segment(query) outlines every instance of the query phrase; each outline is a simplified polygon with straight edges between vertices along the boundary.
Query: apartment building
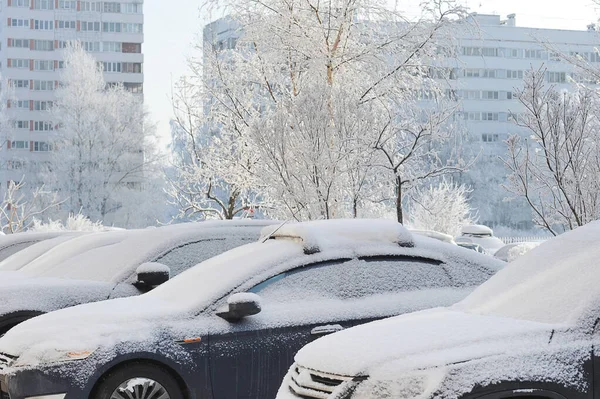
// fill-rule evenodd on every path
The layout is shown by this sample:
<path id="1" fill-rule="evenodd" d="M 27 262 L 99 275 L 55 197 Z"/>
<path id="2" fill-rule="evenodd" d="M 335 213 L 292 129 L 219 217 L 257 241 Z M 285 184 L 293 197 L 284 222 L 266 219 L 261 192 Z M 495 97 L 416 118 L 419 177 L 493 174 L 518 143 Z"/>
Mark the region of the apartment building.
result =
<path id="1" fill-rule="evenodd" d="M 51 148 L 49 139 L 55 127 L 47 120 L 47 110 L 53 105 L 54 91 L 60 82 L 60 71 L 64 67 L 63 52 L 67 42 L 78 40 L 103 65 L 106 81 L 123 83 L 128 90 L 142 95 L 144 78 L 142 46 L 143 40 L 143 0 L 97 1 L 91 0 L 0 0 L 0 71 L 4 80 L 13 90 L 8 112 L 12 125 L 6 133 L 7 140 L 0 144 L 0 196 L 9 181 L 19 181 L 27 171 L 33 171 L 39 163 L 49 161 Z M 35 176 L 24 176 L 28 181 L 35 180 Z"/>
<path id="2" fill-rule="evenodd" d="M 458 57 L 440 61 L 434 66 L 451 69 L 450 79 L 445 79 L 440 83 L 446 86 L 446 92 L 449 97 L 459 102 L 455 120 L 467 136 L 461 152 L 468 158 L 476 157 L 475 163 L 468 171 L 458 176 L 458 180 L 472 186 L 471 203 L 479 215 L 479 222 L 491 227 L 504 226 L 519 229 L 533 229 L 531 210 L 522 200 L 508 200 L 509 194 L 502 186 L 507 183 L 507 170 L 501 159 L 508 153 L 505 141 L 511 134 L 528 135 L 526 130 L 517 126 L 514 122 L 525 109 L 516 98 L 515 92 L 523 86 L 523 80 L 526 71 L 543 67 L 547 69 L 546 76 L 547 83 L 559 89 L 573 89 L 573 82 L 590 83 L 557 55 L 547 50 L 543 43 L 552 43 L 559 52 L 573 55 L 578 54 L 600 67 L 600 55 L 596 49 L 600 43 L 600 36 L 592 24 L 585 30 L 561 30 L 518 27 L 514 13 L 503 19 L 498 15 L 471 14 L 466 29 L 457 31 L 456 41 Z M 204 32 L 205 51 L 212 46 L 218 49 L 234 49 L 241 33 L 237 25 L 227 17 L 206 25 Z M 429 93 L 423 92 L 423 106 L 427 105 Z"/>

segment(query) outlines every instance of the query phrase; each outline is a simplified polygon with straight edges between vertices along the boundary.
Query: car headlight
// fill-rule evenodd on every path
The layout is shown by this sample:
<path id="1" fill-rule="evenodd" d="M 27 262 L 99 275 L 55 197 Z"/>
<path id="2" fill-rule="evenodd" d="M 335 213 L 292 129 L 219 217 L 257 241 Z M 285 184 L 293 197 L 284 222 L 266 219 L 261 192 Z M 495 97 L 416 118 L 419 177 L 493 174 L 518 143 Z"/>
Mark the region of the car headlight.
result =
<path id="1" fill-rule="evenodd" d="M 424 399 L 431 398 L 440 386 L 446 374 L 445 370 L 441 369 L 432 369 L 417 372 L 413 372 L 403 375 L 397 376 L 375 373 L 357 386 L 352 396 L 352 399 L 376 399 L 391 398 L 414 399 Z"/>
<path id="2" fill-rule="evenodd" d="M 33 353 L 26 352 L 15 361 L 12 366 L 16 367 L 40 365 L 41 364 L 48 364 L 61 362 L 82 360 L 87 358 L 93 354 L 96 349 L 82 350 L 75 350 L 71 351 L 65 350 L 58 350 L 53 349 L 45 351 L 36 351 Z"/>

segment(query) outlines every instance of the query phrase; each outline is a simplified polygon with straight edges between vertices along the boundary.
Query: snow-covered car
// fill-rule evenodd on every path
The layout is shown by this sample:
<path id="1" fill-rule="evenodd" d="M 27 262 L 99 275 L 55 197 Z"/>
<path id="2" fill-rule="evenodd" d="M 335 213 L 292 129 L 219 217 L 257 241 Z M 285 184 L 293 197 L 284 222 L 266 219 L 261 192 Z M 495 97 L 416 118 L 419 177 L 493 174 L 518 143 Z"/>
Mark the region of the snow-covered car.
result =
<path id="1" fill-rule="evenodd" d="M 23 233 L 18 233 L 0 236 L 0 262 L 16 253 L 33 245 L 53 238 L 60 237 L 67 238 L 84 233 L 70 232 L 25 232 Z"/>
<path id="2" fill-rule="evenodd" d="M 459 242 L 455 245 L 471 250 L 484 254 L 487 254 L 487 251 L 480 245 L 475 243 L 465 242 Z"/>
<path id="3" fill-rule="evenodd" d="M 523 255 L 527 253 L 527 252 L 541 244 L 541 242 L 520 242 L 518 243 L 511 243 L 504 246 L 497 251 L 493 256 L 497 258 L 506 262 L 511 262 Z"/>
<path id="4" fill-rule="evenodd" d="M 451 235 L 431 230 L 426 230 L 410 229 L 411 233 L 420 235 L 436 239 L 443 242 L 456 245 L 454 239 Z"/>
<path id="5" fill-rule="evenodd" d="M 79 304 L 127 296 L 138 295 L 146 291 L 204 260 L 241 245 L 258 240 L 262 227 L 275 223 L 271 221 L 217 221 L 209 222 L 180 224 L 152 229 L 114 231 L 86 234 L 58 244 L 18 270 L 0 272 L 0 334 L 4 333 L 22 321 L 41 314 Z"/>
<path id="6" fill-rule="evenodd" d="M 278 393 L 277 399 L 317 398 L 322 399 L 373 399 L 404 398 L 435 399 L 478 398 L 493 399 L 523 397 L 541 399 L 598 398 L 600 357 L 597 349 L 600 344 L 600 266 L 600 222 L 593 222 L 542 244 L 508 265 L 462 301 L 451 307 L 423 311 L 362 325 L 318 340 L 300 350 Z"/>
<path id="7" fill-rule="evenodd" d="M 493 230 L 484 225 L 466 225 L 461 228 L 461 235 L 455 238 L 455 242 L 460 245 L 462 243 L 469 243 L 477 244 L 484 248 L 487 254 L 492 255 L 499 249 L 505 245 L 503 241 L 493 235 Z"/>
<path id="8" fill-rule="evenodd" d="M 503 266 L 504 262 L 426 237 L 413 236 L 397 222 L 377 220 L 329 220 L 267 227 L 260 241 L 237 248 L 199 264 L 144 295 L 88 304 L 47 314 L 25 322 L 8 332 L 0 341 L 0 375 L 2 390 L 13 399 L 51 395 L 68 399 L 155 398 L 188 399 L 273 398 L 297 350 L 318 337 L 349 327 L 389 316 L 456 302 Z"/>

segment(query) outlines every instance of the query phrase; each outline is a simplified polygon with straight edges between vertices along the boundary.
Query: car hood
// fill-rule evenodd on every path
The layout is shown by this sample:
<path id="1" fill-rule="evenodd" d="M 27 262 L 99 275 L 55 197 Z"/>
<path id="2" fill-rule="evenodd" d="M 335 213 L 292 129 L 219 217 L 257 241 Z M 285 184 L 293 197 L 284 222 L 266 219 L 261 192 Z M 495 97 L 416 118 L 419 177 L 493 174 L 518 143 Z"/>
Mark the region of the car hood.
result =
<path id="1" fill-rule="evenodd" d="M 509 351 L 512 347 L 522 345 L 547 345 L 553 326 L 547 324 L 499 317 L 477 315 L 444 308 L 438 308 L 405 315 L 370 323 L 324 337 L 308 345 L 299 351 L 295 358 L 300 366 L 327 373 L 349 376 L 369 375 L 372 371 L 394 362 L 394 371 L 412 370 L 439 366 L 481 358 Z"/>
<path id="2" fill-rule="evenodd" d="M 0 353 L 19 357 L 19 363 L 29 365 L 44 363 L 52 360 L 56 353 L 93 351 L 99 348 L 111 347 L 120 342 L 148 341 L 160 326 L 177 317 L 179 312 L 167 303 L 143 296 L 138 296 L 85 304 L 52 312 L 26 321 L 12 329 L 0 340 Z"/>
<path id="3" fill-rule="evenodd" d="M 0 272 L 0 321 L 3 316 L 20 311 L 33 311 L 45 313 L 66 307 L 89 302 L 102 300 L 108 298 L 116 284 L 111 283 L 80 280 L 39 277 L 34 277 L 18 272 Z"/>

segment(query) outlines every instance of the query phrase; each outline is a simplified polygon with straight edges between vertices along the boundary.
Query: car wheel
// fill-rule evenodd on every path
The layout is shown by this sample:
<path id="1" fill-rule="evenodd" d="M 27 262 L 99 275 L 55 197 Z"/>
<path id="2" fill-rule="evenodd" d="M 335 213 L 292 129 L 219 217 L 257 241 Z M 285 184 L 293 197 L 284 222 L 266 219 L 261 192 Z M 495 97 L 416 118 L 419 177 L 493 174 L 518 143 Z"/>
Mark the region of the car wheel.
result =
<path id="1" fill-rule="evenodd" d="M 182 391 L 177 381 L 171 374 L 161 367 L 147 363 L 134 363 L 119 368 L 108 373 L 99 385 L 93 397 L 95 399 L 184 399 Z"/>

